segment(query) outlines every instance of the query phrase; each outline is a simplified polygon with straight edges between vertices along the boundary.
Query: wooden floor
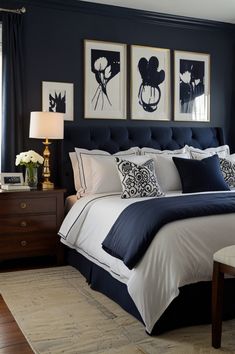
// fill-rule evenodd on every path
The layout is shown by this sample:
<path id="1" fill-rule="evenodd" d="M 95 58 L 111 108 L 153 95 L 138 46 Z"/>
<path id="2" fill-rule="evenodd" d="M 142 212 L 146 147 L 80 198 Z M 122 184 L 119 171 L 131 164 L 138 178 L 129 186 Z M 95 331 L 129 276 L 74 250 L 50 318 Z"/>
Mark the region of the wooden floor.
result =
<path id="1" fill-rule="evenodd" d="M 14 318 L 9 310 L 1 295 L 0 298 L 0 354 L 27 354 L 34 353 L 29 345 L 26 340 L 24 336 L 14 319 Z"/>

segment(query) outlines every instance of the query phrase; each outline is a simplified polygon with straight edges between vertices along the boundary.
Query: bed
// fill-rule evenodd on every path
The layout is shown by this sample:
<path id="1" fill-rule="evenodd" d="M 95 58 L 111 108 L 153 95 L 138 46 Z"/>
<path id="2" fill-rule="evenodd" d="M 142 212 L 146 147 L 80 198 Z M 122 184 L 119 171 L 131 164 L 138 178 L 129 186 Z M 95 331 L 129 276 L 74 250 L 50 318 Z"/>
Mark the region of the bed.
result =
<path id="1" fill-rule="evenodd" d="M 148 288 L 148 276 L 143 276 L 143 287 L 147 288 L 148 300 L 142 290 L 142 295 L 136 294 L 136 287 L 141 287 L 141 278 L 132 277 L 131 282 L 138 285 L 131 287 L 127 280 L 135 271 L 127 269 L 122 264 L 120 260 L 108 255 L 104 264 L 93 252 L 91 244 L 89 252 L 66 241 L 66 237 L 60 239 L 67 247 L 67 262 L 77 268 L 85 277 L 92 288 L 103 293 L 115 301 L 127 311 L 138 319 L 143 322 L 148 333 L 155 334 L 181 326 L 186 326 L 211 322 L 211 289 L 210 274 L 211 270 L 209 266 L 204 275 L 192 281 L 185 280 L 176 292 L 167 298 L 162 297 L 165 302 L 161 307 L 161 312 L 153 310 L 150 306 L 150 311 L 140 304 L 150 301 L 158 303 L 160 298 L 157 294 L 152 296 L 148 295 L 155 292 L 150 287 Z M 223 131 L 219 128 L 159 127 L 79 127 L 75 125 L 66 126 L 62 157 L 63 169 L 61 179 L 62 184 L 67 190 L 67 196 L 75 195 L 73 173 L 69 156 L 69 152 L 74 151 L 74 147 L 103 150 L 113 154 L 137 146 L 141 148 L 152 148 L 162 150 L 175 150 L 180 149 L 187 145 L 202 149 L 217 147 L 224 145 Z M 88 204 L 94 206 L 86 212 L 91 214 L 98 226 L 101 213 L 111 209 L 115 210 L 114 205 L 119 205 L 117 214 L 113 213 L 113 221 L 118 216 L 123 207 L 123 202 L 128 204 L 130 200 L 121 201 L 119 195 L 93 197 L 89 195 L 81 198 L 81 202 L 75 213 L 80 213 Z M 228 237 L 220 236 L 224 230 L 220 227 L 228 215 L 211 216 L 213 220 L 216 240 L 211 253 L 218 248 L 231 244 L 235 239 L 235 228 L 230 214 L 226 223 L 229 227 Z M 235 318 L 235 285 L 233 279 L 225 279 L 225 294 L 224 319 Z M 211 220 L 208 225 L 201 223 L 200 228 L 195 220 L 189 218 L 183 226 L 187 229 L 194 228 L 201 234 L 206 230 L 211 230 Z M 144 256 L 136 268 L 141 269 L 142 274 L 149 265 L 149 260 Z M 181 229 L 177 229 L 177 221 L 166 226 L 168 234 L 174 234 L 176 229 L 179 234 Z M 102 234 L 109 230 L 111 224 L 105 225 L 104 230 L 101 225 L 96 237 L 102 239 Z M 200 241 L 198 248 L 188 247 L 186 252 L 193 251 L 200 254 Z M 212 260 L 208 259 L 207 250 L 203 255 L 206 263 L 212 264 Z M 88 231 L 95 234 L 95 226 Z M 172 254 L 180 255 L 181 250 L 176 251 Z M 159 239 L 164 238 L 159 230 Z M 166 256 L 165 265 L 170 263 Z M 177 246 L 176 238 L 174 247 L 170 245 L 171 249 Z M 169 247 L 169 243 L 165 242 L 165 248 Z M 115 273 L 118 268 L 120 274 Z M 151 252 L 153 247 L 146 252 Z M 158 257 L 162 257 L 160 252 Z"/>

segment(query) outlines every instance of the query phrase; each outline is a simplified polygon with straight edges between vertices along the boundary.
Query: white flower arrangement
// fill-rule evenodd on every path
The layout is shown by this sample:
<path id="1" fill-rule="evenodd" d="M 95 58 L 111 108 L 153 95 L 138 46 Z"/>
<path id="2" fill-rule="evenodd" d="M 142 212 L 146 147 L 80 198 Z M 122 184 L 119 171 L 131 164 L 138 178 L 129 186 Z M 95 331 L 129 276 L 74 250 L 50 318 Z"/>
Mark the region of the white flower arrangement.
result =
<path id="1" fill-rule="evenodd" d="M 24 165 L 27 167 L 39 167 L 42 163 L 43 165 L 44 158 L 33 150 L 30 150 L 26 152 L 21 152 L 20 154 L 16 155 L 16 159 L 15 164 L 16 166 L 20 165 Z"/>

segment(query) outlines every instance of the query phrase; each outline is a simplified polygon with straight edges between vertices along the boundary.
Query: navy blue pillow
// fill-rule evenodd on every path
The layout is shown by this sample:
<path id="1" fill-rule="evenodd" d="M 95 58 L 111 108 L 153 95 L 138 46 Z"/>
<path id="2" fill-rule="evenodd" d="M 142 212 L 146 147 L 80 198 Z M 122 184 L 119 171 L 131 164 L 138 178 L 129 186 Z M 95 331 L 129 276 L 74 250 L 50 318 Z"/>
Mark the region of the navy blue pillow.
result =
<path id="1" fill-rule="evenodd" d="M 230 190 L 230 189 L 224 179 L 222 172 L 220 168 L 220 162 L 217 154 L 200 160 L 189 159 L 174 157 L 172 158 L 176 166 L 180 176 L 182 187 L 183 193 L 190 193 L 210 191 L 221 191 Z"/>

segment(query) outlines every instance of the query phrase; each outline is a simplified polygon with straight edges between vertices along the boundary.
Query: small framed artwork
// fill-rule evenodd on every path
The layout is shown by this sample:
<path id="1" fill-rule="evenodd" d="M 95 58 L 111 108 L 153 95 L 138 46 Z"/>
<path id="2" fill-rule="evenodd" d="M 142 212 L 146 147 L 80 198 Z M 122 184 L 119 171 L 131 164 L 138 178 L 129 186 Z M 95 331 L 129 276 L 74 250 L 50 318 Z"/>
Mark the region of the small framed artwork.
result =
<path id="1" fill-rule="evenodd" d="M 126 44 L 89 40 L 84 40 L 84 47 L 85 79 L 85 87 L 84 91 L 85 101 L 85 105 L 84 114 L 85 118 L 114 119 L 126 119 Z"/>
<path id="2" fill-rule="evenodd" d="M 73 104 L 74 97 L 73 99 L 74 94 L 73 83 L 48 82 L 44 81 L 42 83 L 42 110 L 48 112 L 55 112 L 64 113 L 64 120 L 73 121 L 73 108 L 74 102 Z"/>
<path id="3" fill-rule="evenodd" d="M 131 48 L 131 119 L 154 120 L 170 120 L 171 105 L 170 84 L 170 50 L 168 49 L 132 45 Z"/>
<path id="4" fill-rule="evenodd" d="M 175 76 L 174 85 L 174 119 L 177 121 L 199 121 L 210 122 L 210 55 L 208 54 L 191 52 L 175 51 L 174 54 L 174 71 L 175 69 L 174 78 Z"/>
<path id="5" fill-rule="evenodd" d="M 0 179 L 1 185 L 5 184 L 18 185 L 23 185 L 24 181 L 23 180 L 23 173 L 1 173 L 0 175 Z"/>

